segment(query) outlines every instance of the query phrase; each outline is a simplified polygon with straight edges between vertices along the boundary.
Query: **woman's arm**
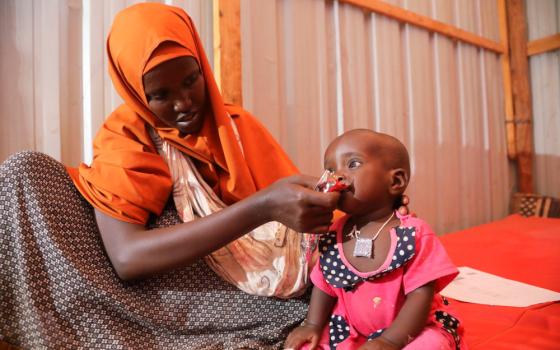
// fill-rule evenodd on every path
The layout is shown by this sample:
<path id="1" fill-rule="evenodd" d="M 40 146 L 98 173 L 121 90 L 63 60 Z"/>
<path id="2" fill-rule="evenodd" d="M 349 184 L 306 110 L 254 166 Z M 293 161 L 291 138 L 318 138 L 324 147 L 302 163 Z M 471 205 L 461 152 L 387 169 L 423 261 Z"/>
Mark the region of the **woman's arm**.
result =
<path id="1" fill-rule="evenodd" d="M 326 232 L 332 220 L 332 212 L 335 208 L 339 197 L 339 193 L 323 193 L 312 191 L 317 179 L 307 176 L 297 175 L 277 181 L 267 188 L 218 212 L 191 222 L 179 224 L 171 227 L 148 230 L 142 225 L 127 223 L 111 217 L 96 209 L 95 215 L 104 245 L 110 260 L 120 278 L 126 280 L 145 277 L 190 264 L 263 224 L 270 221 L 278 221 L 300 232 Z"/>
<path id="2" fill-rule="evenodd" d="M 399 350 L 407 344 L 422 331 L 426 324 L 431 307 L 434 295 L 434 282 L 429 283 L 407 294 L 405 303 L 390 327 L 386 329 L 380 337 L 381 341 L 385 340 Z"/>

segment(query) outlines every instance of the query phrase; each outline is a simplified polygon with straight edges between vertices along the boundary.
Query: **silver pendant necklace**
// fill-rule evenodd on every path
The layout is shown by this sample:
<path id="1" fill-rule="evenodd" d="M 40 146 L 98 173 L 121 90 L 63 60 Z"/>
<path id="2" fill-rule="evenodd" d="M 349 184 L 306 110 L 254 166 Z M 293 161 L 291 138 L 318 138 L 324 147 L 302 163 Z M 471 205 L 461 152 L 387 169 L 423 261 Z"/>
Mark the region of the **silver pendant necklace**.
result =
<path id="1" fill-rule="evenodd" d="M 391 215 L 379 229 L 376 233 L 372 238 L 360 238 L 361 231 L 357 229 L 357 225 L 354 225 L 351 231 L 348 235 L 349 237 L 353 237 L 356 241 L 353 253 L 353 257 L 361 257 L 374 258 L 374 242 L 384 228 L 394 216 L 394 211 Z"/>

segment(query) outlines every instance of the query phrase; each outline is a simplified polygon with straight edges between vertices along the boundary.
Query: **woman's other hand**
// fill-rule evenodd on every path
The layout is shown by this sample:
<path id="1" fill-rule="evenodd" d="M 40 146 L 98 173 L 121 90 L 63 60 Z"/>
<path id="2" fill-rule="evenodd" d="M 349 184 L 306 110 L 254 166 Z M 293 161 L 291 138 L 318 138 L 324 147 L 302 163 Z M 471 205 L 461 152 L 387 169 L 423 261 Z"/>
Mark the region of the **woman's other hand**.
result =
<path id="1" fill-rule="evenodd" d="M 323 193 L 313 190 L 319 178 L 303 175 L 295 175 L 277 181 L 262 192 L 264 203 L 263 210 L 268 210 L 267 217 L 270 221 L 277 221 L 299 232 L 305 232 L 322 233 L 327 232 L 333 218 L 333 214 L 340 196 L 338 192 Z"/>

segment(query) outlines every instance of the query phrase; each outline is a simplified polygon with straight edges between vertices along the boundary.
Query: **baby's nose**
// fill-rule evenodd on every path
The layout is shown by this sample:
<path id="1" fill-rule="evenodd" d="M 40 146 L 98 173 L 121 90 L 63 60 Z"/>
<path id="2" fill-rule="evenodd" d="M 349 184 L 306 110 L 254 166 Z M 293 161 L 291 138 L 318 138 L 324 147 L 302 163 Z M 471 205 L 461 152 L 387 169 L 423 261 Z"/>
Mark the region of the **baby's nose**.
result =
<path id="1" fill-rule="evenodd" d="M 337 174 L 336 176 L 337 182 L 344 184 L 344 185 L 349 186 L 352 184 L 352 179 L 351 177 L 344 174 Z"/>

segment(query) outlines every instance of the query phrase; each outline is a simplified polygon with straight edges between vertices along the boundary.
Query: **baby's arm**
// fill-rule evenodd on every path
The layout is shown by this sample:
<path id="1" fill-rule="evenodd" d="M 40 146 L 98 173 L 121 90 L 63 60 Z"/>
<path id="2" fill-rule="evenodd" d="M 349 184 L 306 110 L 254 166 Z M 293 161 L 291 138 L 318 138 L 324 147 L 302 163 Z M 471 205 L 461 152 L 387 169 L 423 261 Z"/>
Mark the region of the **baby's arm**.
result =
<path id="1" fill-rule="evenodd" d="M 422 286 L 407 294 L 405 303 L 390 327 L 385 330 L 381 336 L 371 341 L 366 342 L 359 350 L 388 350 L 401 349 L 422 331 L 426 324 L 431 307 L 434 295 L 434 281 Z"/>
<path id="2" fill-rule="evenodd" d="M 309 350 L 312 350 L 316 348 L 321 338 L 321 335 L 331 313 L 337 299 L 323 292 L 319 287 L 314 287 L 312 293 L 311 299 L 306 319 L 300 326 L 296 328 L 289 334 L 284 347 L 286 350 L 293 349 L 299 349 L 303 344 L 308 343 L 310 344 Z"/>

